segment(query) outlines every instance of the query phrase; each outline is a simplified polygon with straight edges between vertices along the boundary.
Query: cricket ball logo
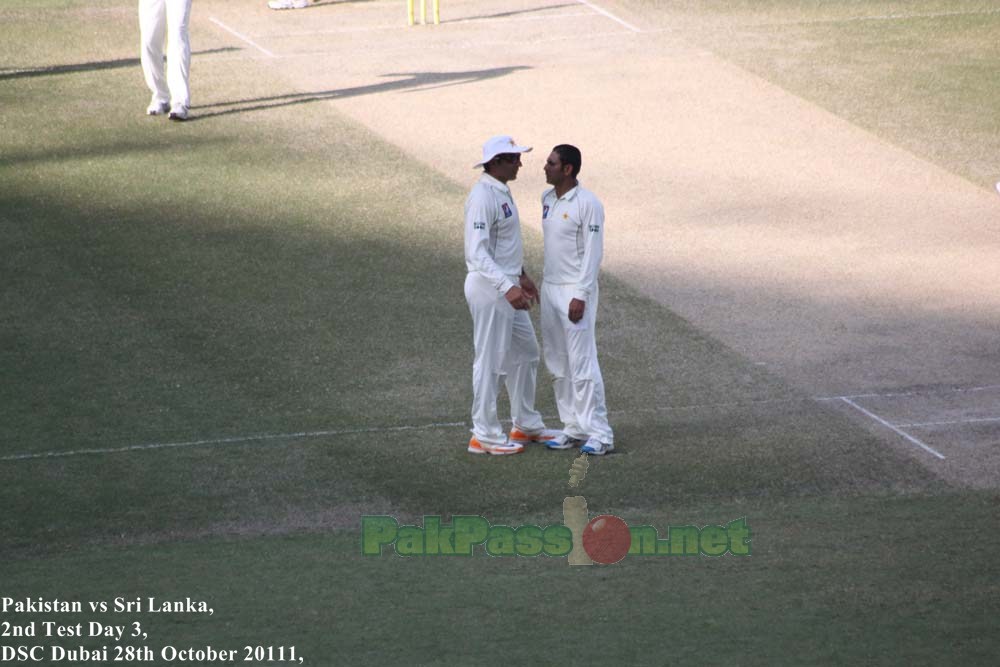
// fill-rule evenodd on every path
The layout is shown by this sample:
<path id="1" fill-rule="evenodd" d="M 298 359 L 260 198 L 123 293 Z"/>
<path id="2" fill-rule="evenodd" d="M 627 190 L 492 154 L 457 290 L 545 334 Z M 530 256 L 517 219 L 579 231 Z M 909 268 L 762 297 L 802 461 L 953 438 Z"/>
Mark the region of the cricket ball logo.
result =
<path id="1" fill-rule="evenodd" d="M 600 515 L 588 521 L 587 502 L 585 496 L 573 496 L 564 498 L 563 507 L 564 524 L 573 532 L 573 548 L 568 558 L 569 565 L 613 564 L 622 560 L 629 551 L 631 544 L 631 533 L 625 521 L 613 515 Z M 582 453 L 571 465 L 568 484 L 572 488 L 579 487 L 585 479 L 589 465 L 588 456 Z"/>

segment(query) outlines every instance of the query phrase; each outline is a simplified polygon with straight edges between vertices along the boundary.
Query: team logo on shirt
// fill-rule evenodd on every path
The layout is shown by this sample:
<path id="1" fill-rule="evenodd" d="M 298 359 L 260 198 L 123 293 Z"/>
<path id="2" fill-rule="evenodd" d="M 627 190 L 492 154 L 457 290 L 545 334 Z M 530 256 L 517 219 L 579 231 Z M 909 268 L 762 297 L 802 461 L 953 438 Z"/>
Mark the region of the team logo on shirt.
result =
<path id="1" fill-rule="evenodd" d="M 543 220 L 546 219 L 550 208 L 549 205 L 545 204 L 547 205 L 543 205 Z"/>
<path id="2" fill-rule="evenodd" d="M 473 225 L 474 230 L 485 230 L 486 228 L 486 223 L 484 222 L 474 222 Z"/>
<path id="3" fill-rule="evenodd" d="M 600 231 L 600 227 L 601 226 L 593 224 L 589 225 L 589 231 L 593 233 L 596 233 Z"/>
<path id="4" fill-rule="evenodd" d="M 511 217 L 513 214 L 511 209 L 509 205 L 505 202 L 503 203 L 502 204 L 502 209 L 504 213 L 504 217 L 507 218 Z"/>

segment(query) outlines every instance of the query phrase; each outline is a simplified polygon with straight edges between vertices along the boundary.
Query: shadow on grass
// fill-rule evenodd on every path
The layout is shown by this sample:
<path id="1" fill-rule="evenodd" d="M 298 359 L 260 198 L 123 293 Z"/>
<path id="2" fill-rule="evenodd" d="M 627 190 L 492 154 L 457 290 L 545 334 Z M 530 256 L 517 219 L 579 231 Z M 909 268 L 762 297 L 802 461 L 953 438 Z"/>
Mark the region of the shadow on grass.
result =
<path id="1" fill-rule="evenodd" d="M 138 159 L 144 154 L 149 154 L 148 172 L 154 174 L 163 151 L 179 151 L 203 148 L 207 145 L 219 146 L 233 142 L 227 139 L 186 136 L 182 134 L 159 136 L 149 136 L 140 141 L 133 139 L 119 139 L 104 141 L 94 137 L 87 137 L 89 142 L 79 145 L 63 145 L 57 148 L 42 146 L 40 150 L 24 150 L 0 154 L 0 167 L 8 165 L 18 165 L 25 166 L 33 164 L 69 162 L 103 158 L 132 156 Z M 166 122 L 160 117 L 144 117 L 138 122 L 152 124 Z"/>
<path id="2" fill-rule="evenodd" d="M 0 387 L 0 452 L 12 454 L 139 446 L 128 452 L 0 462 L 0 504 L 9 509 L 0 520 L 0 552 L 54 549 L 115 535 L 205 534 L 238 526 L 288 526 L 292 531 L 372 506 L 409 508 L 422 513 L 478 513 L 487 508 L 498 517 L 558 510 L 572 454 L 533 450 L 513 462 L 472 458 L 464 450 L 465 430 L 412 427 L 466 419 L 472 335 L 463 297 L 460 240 L 442 230 L 418 235 L 443 213 L 433 207 L 411 219 L 400 215 L 393 200 L 371 210 L 342 206 L 318 210 L 280 181 L 226 179 L 217 165 L 234 160 L 231 154 L 186 174 L 167 168 L 156 183 L 166 193 L 219 174 L 215 190 L 184 189 L 189 198 L 148 199 L 143 182 L 115 196 L 76 197 L 86 180 L 6 197 L 0 188 L 0 202 L 18 212 L 4 227 L 10 242 L 0 274 L 11 330 L 1 338 L 0 363 L 9 380 Z M 870 436 L 818 405 L 794 410 L 713 409 L 692 413 L 629 413 L 617 423 L 623 454 L 596 460 L 585 491 L 592 507 L 649 510 L 693 498 L 732 499 L 852 493 L 929 486 L 919 467 L 875 446 Z M 681 396 L 691 376 L 707 396 L 738 400 L 785 389 L 673 315 L 608 276 L 600 336 L 612 402 L 629 410 L 644 403 L 653 409 Z M 420 285 L 441 284 L 441 298 L 414 300 Z M 397 191 L 420 175 L 404 169 L 386 191 Z M 551 415 L 553 399 L 542 376 L 539 408 Z M 291 438 L 312 431 L 329 431 L 329 438 Z M 238 204 L 234 209 L 219 207 L 219 196 Z M 638 365 L 637 358 L 671 360 Z"/>
<path id="3" fill-rule="evenodd" d="M 112 60 L 52 66 L 7 72 L 0 72 L 0 80 L 5 80 L 36 77 L 83 72 L 117 69 L 140 66 L 140 58 L 124 58 Z M 242 49 L 235 47 L 224 47 L 191 53 L 196 56 L 237 51 Z"/>
<path id="4" fill-rule="evenodd" d="M 413 89 L 427 90 L 465 84 L 505 76 L 520 70 L 531 69 L 527 66 L 512 66 L 493 69 L 447 72 L 387 73 L 382 78 L 395 77 L 405 77 L 379 83 L 333 90 L 289 94 L 251 99 L 206 104 L 195 109 L 210 109 L 216 107 L 238 107 L 213 111 L 199 112 L 191 121 L 232 114 L 278 108 L 326 100 L 341 99 L 386 92 Z"/>

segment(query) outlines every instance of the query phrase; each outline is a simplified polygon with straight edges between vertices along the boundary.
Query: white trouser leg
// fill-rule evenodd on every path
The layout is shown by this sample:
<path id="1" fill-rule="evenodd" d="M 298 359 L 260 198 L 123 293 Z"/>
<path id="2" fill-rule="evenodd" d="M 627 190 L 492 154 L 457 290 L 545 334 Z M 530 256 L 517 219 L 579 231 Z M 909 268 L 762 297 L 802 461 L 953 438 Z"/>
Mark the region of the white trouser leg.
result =
<path id="1" fill-rule="evenodd" d="M 534 328 L 527 311 L 514 311 L 510 344 L 503 370 L 506 374 L 506 384 L 511 407 L 512 424 L 525 432 L 536 432 L 545 428 L 541 414 L 535 408 L 537 370 L 539 359 L 539 349 Z"/>
<path id="2" fill-rule="evenodd" d="M 553 387 L 560 419 L 563 425 L 563 431 L 568 435 L 575 438 L 586 438 L 587 434 L 579 423 L 574 406 L 573 386 L 562 319 L 566 319 L 566 310 L 561 310 L 559 292 L 554 286 L 543 284 L 541 296 L 541 322 L 543 342 L 543 352 L 545 364 L 553 379 Z"/>
<path id="3" fill-rule="evenodd" d="M 189 22 L 192 0 L 166 0 L 167 5 L 166 9 L 168 30 L 168 45 L 167 74 L 172 106 L 179 106 L 190 107 L 189 77 L 191 54 L 189 34 Z"/>
<path id="4" fill-rule="evenodd" d="M 543 310 L 543 335 L 546 365 L 555 378 L 555 390 L 561 418 L 565 425 L 564 430 L 573 437 L 594 437 L 605 443 L 613 443 L 613 432 L 608 422 L 603 380 L 597 356 L 595 329 L 598 294 L 593 294 L 587 302 L 584 317 L 575 324 L 568 319 L 568 309 L 573 290 L 571 286 L 543 284 L 542 296 Z"/>
<path id="5" fill-rule="evenodd" d="M 473 322 L 474 352 L 473 374 L 472 433 L 481 442 L 489 444 L 502 444 L 507 440 L 498 418 L 496 405 L 503 368 L 510 345 L 515 311 L 504 298 L 480 274 L 468 273 L 465 283 L 465 295 Z"/>
<path id="6" fill-rule="evenodd" d="M 145 81 L 156 101 L 165 103 L 170 101 L 170 93 L 164 73 L 163 58 L 163 50 L 166 31 L 166 17 L 165 0 L 139 0 L 138 7 L 141 45 L 140 50 L 140 59 Z"/>

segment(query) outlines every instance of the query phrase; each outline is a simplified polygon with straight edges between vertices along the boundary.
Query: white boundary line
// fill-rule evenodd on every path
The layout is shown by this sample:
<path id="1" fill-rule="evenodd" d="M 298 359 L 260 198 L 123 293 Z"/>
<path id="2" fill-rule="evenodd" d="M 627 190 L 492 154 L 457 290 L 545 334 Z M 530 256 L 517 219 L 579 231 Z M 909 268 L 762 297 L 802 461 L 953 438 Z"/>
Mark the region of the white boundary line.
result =
<path id="1" fill-rule="evenodd" d="M 259 50 L 267 56 L 272 58 L 276 57 L 274 53 L 261 46 L 249 38 L 226 25 L 214 17 L 209 17 L 210 21 L 219 27 Z"/>
<path id="2" fill-rule="evenodd" d="M 946 457 L 937 451 L 901 429 L 862 407 L 847 397 L 840 397 L 841 400 L 868 417 L 885 426 L 912 443 L 920 447 L 943 461 Z"/>
<path id="3" fill-rule="evenodd" d="M 606 10 L 586 0 L 577 0 L 577 2 L 586 6 L 598 13 L 618 23 L 633 32 L 638 33 L 642 33 L 643 31 L 618 17 Z"/>

